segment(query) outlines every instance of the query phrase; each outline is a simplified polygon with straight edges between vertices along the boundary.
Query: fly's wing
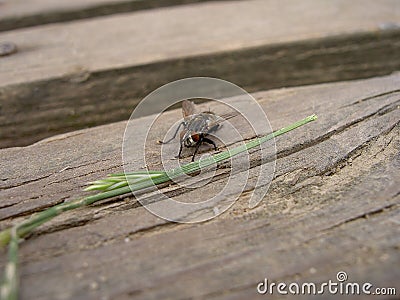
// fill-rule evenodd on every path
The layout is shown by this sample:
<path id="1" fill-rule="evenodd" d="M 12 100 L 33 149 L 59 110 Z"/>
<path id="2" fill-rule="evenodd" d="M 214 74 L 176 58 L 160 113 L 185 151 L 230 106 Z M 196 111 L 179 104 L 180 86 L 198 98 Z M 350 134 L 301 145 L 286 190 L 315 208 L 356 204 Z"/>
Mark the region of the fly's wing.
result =
<path id="1" fill-rule="evenodd" d="M 183 117 L 186 118 L 192 115 L 196 114 L 196 107 L 194 103 L 190 101 L 186 100 L 185 99 L 182 103 L 182 109 Z"/>
<path id="2" fill-rule="evenodd" d="M 195 132 L 202 133 L 210 133 L 217 130 L 219 128 L 220 124 L 227 120 L 239 115 L 239 113 L 237 112 L 233 112 L 224 114 L 220 116 L 216 115 L 212 112 L 211 111 L 207 111 L 196 115 L 194 118 L 190 119 L 190 120 L 188 124 L 188 128 Z"/>
<path id="3" fill-rule="evenodd" d="M 208 125 L 208 128 L 211 129 L 219 126 L 219 124 L 223 123 L 223 122 L 232 118 L 239 115 L 239 113 L 235 111 L 236 112 L 232 112 L 220 115 L 221 116 L 214 115 L 213 113 L 209 112 L 204 112 L 212 116 Z"/>

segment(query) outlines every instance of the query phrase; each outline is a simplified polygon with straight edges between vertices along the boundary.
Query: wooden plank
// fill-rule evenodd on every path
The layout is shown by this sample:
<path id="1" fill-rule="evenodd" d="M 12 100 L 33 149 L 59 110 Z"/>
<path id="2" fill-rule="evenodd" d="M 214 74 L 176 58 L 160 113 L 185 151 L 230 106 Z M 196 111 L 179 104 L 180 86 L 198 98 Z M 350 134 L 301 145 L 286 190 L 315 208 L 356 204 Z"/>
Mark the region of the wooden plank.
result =
<path id="1" fill-rule="evenodd" d="M 381 30 L 400 21 L 397 7 L 399 2 L 389 0 L 364 2 L 361 10 L 359 2 L 337 1 L 324 2 L 308 0 L 298 2 L 254 1 L 214 2 L 114 16 L 1 33 L 0 40 L 8 40 L 17 44 L 20 52 L 2 59 L 0 73 L 0 102 L 2 106 L 0 118 L 0 147 L 7 147 L 28 144 L 53 134 L 126 119 L 134 105 L 152 90 L 170 81 L 190 76 L 206 76 L 219 77 L 233 82 L 251 91 L 280 87 L 368 77 L 388 74 L 400 68 L 399 47 L 399 30 Z"/>
<path id="2" fill-rule="evenodd" d="M 221 216 L 205 223 L 184 225 L 167 222 L 150 214 L 129 195 L 65 214 L 40 229 L 21 246 L 21 269 L 22 299 L 100 299 L 127 299 L 193 298 L 240 299 L 257 297 L 256 285 L 266 277 L 275 282 L 322 282 L 335 279 L 337 271 L 348 272 L 350 282 L 370 282 L 376 287 L 399 287 L 400 270 L 392 267 L 400 262 L 398 225 L 400 221 L 400 179 L 398 171 L 400 138 L 399 92 L 400 72 L 390 76 L 364 80 L 258 92 L 253 95 L 268 114 L 273 128 L 279 128 L 315 111 L 319 116 L 318 121 L 277 139 L 277 161 L 276 172 L 269 192 L 261 204 L 253 210 L 247 209 L 248 201 L 260 163 L 256 152 L 251 155 L 250 177 L 246 190 L 232 208 Z M 3 206 L 0 211 L 2 229 L 24 215 L 80 195 L 81 184 L 121 169 L 121 143 L 126 121 L 53 137 L 27 147 L 0 150 L 2 158 L 0 172 Z M 178 200 L 197 199 L 225 182 L 230 170 L 221 169 L 218 177 L 199 191 L 165 186 L 164 192 L 173 192 Z M 179 110 L 164 114 L 165 121 L 149 135 L 152 152 L 157 153 L 156 140 L 164 135 L 170 123 L 180 118 Z M 139 119 L 134 121 L 139 133 L 146 130 Z M 160 162 L 154 159 L 149 168 L 158 169 Z M 327 299 L 326 294 L 316 298 Z"/>
<path id="3" fill-rule="evenodd" d="M 259 46 L 290 42 L 336 35 L 379 30 L 385 23 L 400 22 L 400 15 L 398 11 L 398 1 L 391 0 L 362 2 L 368 9 L 369 14 L 366 18 L 366 9 L 360 10 L 359 3 L 338 0 L 325 3 L 313 0 L 303 1 L 295 6 L 292 1 L 285 2 L 277 1 L 266 5 L 263 0 L 219 2 L 192 6 L 183 6 L 172 9 L 162 9 L 74 22 L 63 25 L 57 25 L 0 33 L 0 39 L 13 41 L 20 47 L 20 53 L 3 60 L 0 78 L 1 86 L 33 81 L 45 80 L 56 77 L 61 77 L 68 73 L 75 73 L 80 71 L 95 72 L 128 66 L 143 65 L 167 59 L 174 59 L 190 56 L 206 55 L 220 51 L 230 51 Z M 279 12 L 271 13 L 277 6 L 281 8 Z M 339 10 L 340 4 L 346 5 Z M 336 21 L 340 15 L 340 22 Z M 231 17 L 221 18 L 227 15 Z"/>
<path id="4" fill-rule="evenodd" d="M 85 0 L 81 1 L 75 0 L 66 1 L 48 0 L 34 0 L 22 1 L 3 0 L 0 4 L 0 31 L 12 30 L 25 27 L 35 26 L 52 23 L 56 23 L 108 15 L 118 13 L 129 12 L 147 9 L 195 3 L 198 2 L 213 1 L 211 0 Z"/>

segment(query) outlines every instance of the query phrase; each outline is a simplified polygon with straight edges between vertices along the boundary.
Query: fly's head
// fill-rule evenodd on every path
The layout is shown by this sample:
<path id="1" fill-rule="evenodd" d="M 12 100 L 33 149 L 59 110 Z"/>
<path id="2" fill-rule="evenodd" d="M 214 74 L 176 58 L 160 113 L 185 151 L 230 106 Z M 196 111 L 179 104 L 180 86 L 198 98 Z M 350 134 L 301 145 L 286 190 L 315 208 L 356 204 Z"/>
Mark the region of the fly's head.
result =
<path id="1" fill-rule="evenodd" d="M 181 143 L 182 141 L 185 147 L 192 147 L 196 145 L 200 139 L 200 135 L 197 133 L 189 131 L 182 131 L 181 134 Z"/>

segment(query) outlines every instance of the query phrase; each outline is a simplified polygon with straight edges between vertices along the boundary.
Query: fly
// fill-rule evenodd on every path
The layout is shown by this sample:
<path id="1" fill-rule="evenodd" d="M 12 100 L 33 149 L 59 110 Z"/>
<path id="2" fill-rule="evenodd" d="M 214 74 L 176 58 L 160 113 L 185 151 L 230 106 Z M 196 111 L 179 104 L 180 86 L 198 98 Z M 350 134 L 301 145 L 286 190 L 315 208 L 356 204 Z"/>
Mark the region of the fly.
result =
<path id="1" fill-rule="evenodd" d="M 180 149 L 177 158 L 181 158 L 183 147 L 196 147 L 192 157 L 192 163 L 202 143 L 207 143 L 213 146 L 215 151 L 217 151 L 217 147 L 214 141 L 213 141 L 207 137 L 209 134 L 218 130 L 221 125 L 220 123 L 236 115 L 237 114 L 229 114 L 224 118 L 220 117 L 209 111 L 197 113 L 196 107 L 194 103 L 185 99 L 182 103 L 182 111 L 184 120 L 179 125 L 172 138 L 164 142 L 158 141 L 165 144 L 171 142 L 177 135 L 179 130 L 183 125 L 183 129 L 180 133 Z"/>

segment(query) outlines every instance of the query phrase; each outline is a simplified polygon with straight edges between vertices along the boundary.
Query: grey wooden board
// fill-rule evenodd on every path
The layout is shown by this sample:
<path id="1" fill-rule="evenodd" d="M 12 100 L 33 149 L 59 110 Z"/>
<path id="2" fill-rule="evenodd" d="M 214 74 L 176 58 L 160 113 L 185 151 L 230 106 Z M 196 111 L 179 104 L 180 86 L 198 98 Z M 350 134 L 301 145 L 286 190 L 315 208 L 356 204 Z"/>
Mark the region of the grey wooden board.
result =
<path id="1" fill-rule="evenodd" d="M 193 224 L 175 224 L 155 217 L 128 195 L 64 214 L 42 227 L 21 246 L 21 299 L 181 299 L 185 298 L 238 299 L 257 297 L 256 285 L 266 277 L 272 282 L 324 282 L 335 279 L 337 272 L 346 271 L 350 282 L 370 282 L 376 287 L 396 287 L 399 292 L 400 272 L 396 267 L 400 262 L 399 241 L 400 205 L 399 149 L 400 143 L 399 127 L 400 73 L 373 79 L 258 92 L 253 95 L 267 113 L 275 130 L 312 113 L 318 113 L 319 120 L 277 139 L 277 162 L 275 175 L 268 194 L 258 207 L 249 210 L 248 202 L 260 164 L 257 153 L 252 154 L 250 175 L 247 187 L 234 206 L 221 216 L 205 223 Z M 82 183 L 103 177 L 108 173 L 121 171 L 121 144 L 126 121 L 57 136 L 26 147 L 1 150 L 1 228 L 6 227 L 28 214 L 59 202 L 81 196 Z M 175 194 L 178 200 L 195 199 L 220 187 L 225 181 L 229 170 L 221 169 L 217 178 L 200 190 L 180 189 L 176 186 L 164 187 L 163 191 Z M 165 122 L 150 132 L 148 142 L 151 146 L 149 168 L 156 169 L 160 167 L 155 156 L 160 148 L 155 141 L 163 137 L 169 125 L 182 116 L 178 110 L 164 114 Z M 135 121 L 139 134 L 148 129 L 141 127 L 141 119 Z M 338 298 L 326 294 L 315 297 L 319 299 Z M 5 251 L 0 261 L 5 264 Z M 364 299 L 366 295 L 352 298 Z M 281 298 L 275 294 L 269 298 Z"/>
<path id="2" fill-rule="evenodd" d="M 183 56 L 194 56 L 272 44 L 292 42 L 307 39 L 384 29 L 387 24 L 394 26 L 400 22 L 400 6 L 398 1 L 394 0 L 352 2 L 341 0 L 325 2 L 310 0 L 298 2 L 288 1 L 233 1 L 213 2 L 103 17 L 90 20 L 78 21 L 60 25 L 51 25 L 0 33 L 0 40 L 9 40 L 17 44 L 20 50 L 18 55 L 2 58 L 0 78 L 1 86 L 25 82 L 44 80 L 76 73 L 115 69 L 125 66 L 141 65 L 167 59 L 181 58 Z"/>
<path id="3" fill-rule="evenodd" d="M 11 30 L 24 27 L 35 26 L 44 24 L 62 22 L 111 14 L 125 12 L 169 6 L 187 4 L 208 1 L 210 0 L 88 0 L 80 1 L 76 0 L 68 1 L 46 0 L 31 0 L 23 1 L 3 0 L 0 4 L 0 31 Z"/>
<path id="4" fill-rule="evenodd" d="M 212 76 L 229 80 L 251 91 L 280 87 L 385 75 L 400 68 L 399 24 L 400 20 L 399 2 L 390 0 L 378 1 L 323 1 L 310 0 L 294 1 L 233 1 L 213 2 L 116 15 L 64 24 L 51 25 L 0 33 L 0 41 L 16 42 L 18 53 L 0 59 L 0 147 L 26 145 L 55 134 L 126 119 L 132 107 L 152 90 L 170 81 L 190 76 Z"/>

